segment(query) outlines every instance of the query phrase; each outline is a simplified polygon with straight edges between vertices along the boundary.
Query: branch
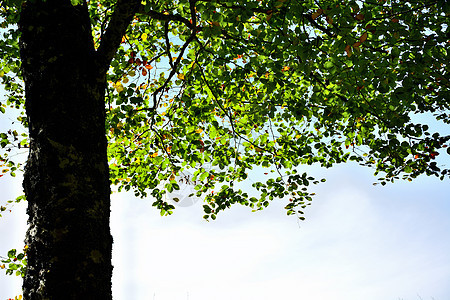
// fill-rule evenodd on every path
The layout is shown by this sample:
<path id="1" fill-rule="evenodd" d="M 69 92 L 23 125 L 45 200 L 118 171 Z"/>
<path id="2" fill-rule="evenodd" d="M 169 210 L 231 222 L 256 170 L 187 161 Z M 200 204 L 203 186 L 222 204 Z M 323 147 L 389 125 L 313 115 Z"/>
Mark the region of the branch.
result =
<path id="1" fill-rule="evenodd" d="M 108 70 L 109 65 L 115 54 L 119 46 L 126 31 L 134 16 L 142 5 L 140 0 L 119 0 L 116 5 L 110 21 L 97 51 L 99 66 L 100 71 L 104 73 Z"/>
<path id="2" fill-rule="evenodd" d="M 168 77 L 164 83 L 163 84 L 163 85 L 156 89 L 154 93 L 153 94 L 153 109 L 157 109 L 158 102 L 156 99 L 158 94 L 165 89 L 172 78 L 177 72 L 182 58 L 186 49 L 189 45 L 194 39 L 196 35 L 195 34 L 195 29 L 183 45 L 180 51 L 180 53 L 175 62 Z"/>
<path id="3" fill-rule="evenodd" d="M 173 60 L 171 53 L 170 46 L 170 42 L 168 32 L 169 34 L 169 23 L 167 20 L 164 25 L 164 33 L 167 50 L 167 52 L 169 60 L 169 65 L 170 65 L 172 69 L 174 69 Z"/>
<path id="4" fill-rule="evenodd" d="M 137 14 L 148 16 L 154 19 L 162 21 L 175 21 L 180 22 L 184 24 L 189 28 L 192 30 L 196 29 L 194 25 L 187 19 L 178 14 L 166 14 L 162 13 L 152 10 L 146 10 L 144 6 L 140 6 L 138 12 L 137 10 Z"/>
<path id="5" fill-rule="evenodd" d="M 199 0 L 195 2 L 210 2 L 208 3 L 214 2 L 218 4 L 217 8 L 218 7 L 224 7 L 222 8 L 237 10 L 237 9 L 244 10 L 249 10 L 253 12 L 254 13 L 260 13 L 269 14 L 269 10 L 271 13 L 275 13 L 280 11 L 281 10 L 275 7 L 261 7 L 263 6 L 258 7 L 254 7 L 248 8 L 244 5 L 239 5 L 231 4 L 233 5 L 228 5 L 228 3 L 223 3 L 220 1 L 206 0 L 202 0 L 204 1 Z M 239 3 L 238 0 L 237 3 Z"/>
<path id="6" fill-rule="evenodd" d="M 304 14 L 304 16 L 310 23 L 313 27 L 320 30 L 328 35 L 328 36 L 333 38 L 336 37 L 336 34 L 331 31 L 330 29 L 323 26 L 319 24 L 313 19 L 311 15 L 307 14 Z"/>
<path id="7" fill-rule="evenodd" d="M 188 20 L 184 18 L 179 15 L 169 15 L 158 13 L 154 11 L 149 11 L 149 15 L 154 14 L 155 18 L 159 17 L 164 19 L 159 19 L 166 21 L 165 28 L 165 35 L 167 46 L 170 47 L 170 44 L 168 40 L 168 22 L 173 20 L 183 22 L 190 30 L 191 28 L 191 33 L 181 48 L 178 56 L 174 64 L 172 64 L 171 59 L 170 48 L 167 49 L 171 67 L 171 71 L 168 77 L 161 87 L 156 89 L 153 95 L 153 101 L 154 109 L 156 109 L 158 104 L 157 97 L 158 94 L 165 89 L 172 78 L 178 71 L 181 61 L 185 51 L 189 45 L 196 37 L 197 29 L 196 25 L 195 8 L 195 0 L 189 0 L 190 7 L 190 11 L 192 19 L 192 23 Z"/>

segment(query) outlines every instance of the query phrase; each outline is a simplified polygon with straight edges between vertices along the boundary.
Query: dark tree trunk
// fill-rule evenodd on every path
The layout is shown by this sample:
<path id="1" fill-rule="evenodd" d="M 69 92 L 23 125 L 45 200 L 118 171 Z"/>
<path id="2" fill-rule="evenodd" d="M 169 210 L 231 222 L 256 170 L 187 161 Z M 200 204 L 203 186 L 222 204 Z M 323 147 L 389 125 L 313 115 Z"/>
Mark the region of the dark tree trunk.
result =
<path id="1" fill-rule="evenodd" d="M 105 75 L 103 69 L 97 66 L 88 13 L 85 5 L 73 6 L 69 0 L 33 0 L 24 3 L 19 24 L 21 35 L 21 56 L 26 95 L 26 110 L 28 117 L 31 145 L 23 184 L 28 203 L 29 227 L 26 238 L 28 249 L 28 267 L 23 286 L 24 299 L 111 299 L 111 278 L 112 272 L 111 259 L 112 239 L 109 226 L 110 208 L 110 193 L 105 130 L 105 114 L 104 105 Z"/>

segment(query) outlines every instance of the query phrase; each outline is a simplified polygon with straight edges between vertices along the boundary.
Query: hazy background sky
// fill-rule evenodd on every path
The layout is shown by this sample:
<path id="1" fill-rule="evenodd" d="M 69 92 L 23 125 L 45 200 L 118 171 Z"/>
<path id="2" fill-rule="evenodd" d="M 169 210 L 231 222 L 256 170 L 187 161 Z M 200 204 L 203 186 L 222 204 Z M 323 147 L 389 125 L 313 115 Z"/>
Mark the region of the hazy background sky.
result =
<path id="1" fill-rule="evenodd" d="M 318 299 L 354 300 L 404 299 L 450 299 L 450 201 L 448 183 L 424 177 L 412 182 L 401 182 L 383 187 L 371 185 L 375 180 L 370 169 L 350 165 L 314 172 L 328 178 L 327 182 L 314 188 L 318 194 L 306 212 L 306 221 L 297 222 L 296 218 L 286 216 L 281 202 L 272 203 L 266 211 L 251 214 L 247 208 L 236 206 L 222 214 L 213 223 L 202 220 L 201 202 L 189 207 L 179 207 L 171 217 L 161 217 L 148 200 L 136 199 L 130 194 L 113 194 L 112 225 L 114 240 L 113 262 L 114 266 L 113 293 L 115 299 L 196 300 Z M 25 229 L 24 205 L 16 205 L 12 213 L 5 213 L 0 222 L 0 252 L 3 256 L 11 248 L 21 248 Z M 2 271 L 0 278 L 0 300 L 20 294 L 20 280 L 14 276 L 5 276 Z M 0 179 L 1 200 L 15 195 L 20 187 L 20 180 L 12 181 L 4 177 Z"/>

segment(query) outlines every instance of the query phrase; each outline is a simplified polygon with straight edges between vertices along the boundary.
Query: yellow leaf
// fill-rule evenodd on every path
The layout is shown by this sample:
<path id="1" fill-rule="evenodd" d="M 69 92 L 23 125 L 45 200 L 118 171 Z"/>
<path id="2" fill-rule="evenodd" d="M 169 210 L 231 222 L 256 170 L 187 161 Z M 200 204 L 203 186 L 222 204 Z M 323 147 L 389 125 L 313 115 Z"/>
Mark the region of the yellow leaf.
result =
<path id="1" fill-rule="evenodd" d="M 332 17 L 328 16 L 326 18 L 327 23 L 331 25 L 332 25 L 334 21 L 333 21 Z"/>
<path id="2" fill-rule="evenodd" d="M 169 179 L 172 180 L 170 181 L 175 180 L 175 175 L 173 174 L 172 173 Z"/>
<path id="3" fill-rule="evenodd" d="M 177 78 L 181 80 L 184 80 L 184 75 L 185 74 L 181 73 L 177 75 Z"/>
<path id="4" fill-rule="evenodd" d="M 345 48 L 345 50 L 347 54 L 348 57 L 351 57 L 352 53 L 352 49 L 350 45 L 347 45 Z"/>
<path id="5" fill-rule="evenodd" d="M 321 15 L 322 15 L 323 11 L 323 9 L 318 9 L 316 12 L 311 15 L 311 16 L 313 20 L 317 18 Z"/>
<path id="6" fill-rule="evenodd" d="M 360 42 L 362 43 L 366 40 L 368 36 L 367 32 L 365 32 L 360 38 Z"/>
<path id="7" fill-rule="evenodd" d="M 117 92 L 119 93 L 123 91 L 124 90 L 123 86 L 121 82 L 117 82 L 114 86 Z"/>
<path id="8" fill-rule="evenodd" d="M 158 153 L 156 152 L 151 155 L 153 158 L 154 158 L 158 156 Z"/>
<path id="9" fill-rule="evenodd" d="M 141 36 L 141 39 L 144 41 L 146 41 L 148 37 L 148 34 L 147 33 L 143 33 Z"/>
<path id="10" fill-rule="evenodd" d="M 129 81 L 128 77 L 124 77 L 126 78 L 123 78 L 122 82 L 124 83 L 128 83 Z"/>
<path id="11" fill-rule="evenodd" d="M 204 130 L 200 128 L 196 130 L 196 133 L 200 133 Z"/>

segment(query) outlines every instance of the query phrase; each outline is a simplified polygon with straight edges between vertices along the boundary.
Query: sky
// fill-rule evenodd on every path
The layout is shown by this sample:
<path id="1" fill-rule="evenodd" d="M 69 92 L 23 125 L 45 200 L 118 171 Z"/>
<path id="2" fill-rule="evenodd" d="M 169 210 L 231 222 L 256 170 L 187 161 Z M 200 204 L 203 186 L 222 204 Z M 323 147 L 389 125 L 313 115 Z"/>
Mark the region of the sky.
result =
<path id="1" fill-rule="evenodd" d="M 130 194 L 112 194 L 111 228 L 114 237 L 113 260 L 113 299 L 188 300 L 224 300 L 307 299 L 311 300 L 396 299 L 450 299 L 450 218 L 449 184 L 434 178 L 423 177 L 413 182 L 400 182 L 382 187 L 371 185 L 375 180 L 371 170 L 353 165 L 342 165 L 328 170 L 314 169 L 313 174 L 327 178 L 327 182 L 314 187 L 317 195 L 305 213 L 306 221 L 300 221 L 285 214 L 282 201 L 274 202 L 263 212 L 251 213 L 248 208 L 236 206 L 218 216 L 216 221 L 207 222 L 203 220 L 201 202 L 185 207 L 177 207 L 173 216 L 163 217 L 151 206 L 151 199 L 137 199 Z M 21 248 L 26 226 L 25 205 L 16 205 L 11 213 L 5 213 L 0 222 L 0 252 L 3 256 L 11 248 Z M 20 294 L 20 278 L 5 275 L 0 273 L 0 300 Z M 20 192 L 20 177 L 13 180 L 3 177 L 0 181 L 1 201 Z"/>

